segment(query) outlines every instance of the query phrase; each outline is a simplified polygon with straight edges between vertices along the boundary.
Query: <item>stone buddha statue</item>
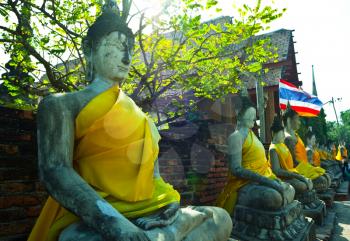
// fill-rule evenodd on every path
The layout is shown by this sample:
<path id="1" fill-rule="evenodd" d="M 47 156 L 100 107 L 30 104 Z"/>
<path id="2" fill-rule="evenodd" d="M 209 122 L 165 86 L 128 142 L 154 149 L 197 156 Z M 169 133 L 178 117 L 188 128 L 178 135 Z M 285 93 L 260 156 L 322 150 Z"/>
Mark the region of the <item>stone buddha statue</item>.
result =
<path id="1" fill-rule="evenodd" d="M 316 137 L 315 133 L 310 130 L 308 130 L 308 132 L 306 134 L 306 150 L 307 154 L 308 162 L 314 166 L 318 167 L 321 166 L 321 159 L 320 154 L 316 147 Z"/>
<path id="2" fill-rule="evenodd" d="M 330 176 L 332 181 L 331 183 L 331 187 L 336 188 L 337 188 L 342 180 L 343 175 L 341 165 L 341 163 L 336 160 L 336 150 L 334 144 L 330 144 L 330 146 L 325 145 L 321 145 L 319 149 L 317 150 L 320 155 L 320 159 L 321 161 L 320 163 L 322 168 L 326 170 L 326 171 Z M 332 147 L 334 147 L 334 152 L 332 148 Z"/>
<path id="3" fill-rule="evenodd" d="M 338 144 L 338 149 L 336 157 L 336 160 L 343 162 L 346 161 L 344 160 L 348 158 L 347 148 L 346 150 L 345 144 L 344 142 L 340 142 L 339 146 Z"/>
<path id="4" fill-rule="evenodd" d="M 29 241 L 100 241 L 104 240 L 125 241 L 163 241 L 200 240 L 205 241 L 228 240 L 232 229 L 232 222 L 228 213 L 219 207 L 179 207 L 180 194 L 161 178 L 158 167 L 158 158 L 160 136 L 154 123 L 121 89 L 121 83 L 128 76 L 134 44 L 134 35 L 116 9 L 117 4 L 109 1 L 101 14 L 89 29 L 83 41 L 83 50 L 90 70 L 88 75 L 92 83 L 82 90 L 70 93 L 54 94 L 47 97 L 40 103 L 37 116 L 38 126 L 38 144 L 40 177 L 50 195 L 29 237 Z"/>
<path id="5" fill-rule="evenodd" d="M 312 179 L 313 185 L 319 196 L 322 200 L 329 199 L 328 197 L 324 197 L 325 193 L 329 189 L 331 182 L 331 178 L 326 172 L 326 170 L 320 167 L 316 167 L 310 164 L 307 153 L 304 143 L 297 133 L 296 131 L 299 129 L 300 124 L 299 115 L 288 105 L 286 111 L 284 111 L 283 116 L 283 120 L 285 128 L 285 143 L 289 150 L 293 158 L 294 166 L 302 176 Z M 333 201 L 334 194 L 330 194 L 333 198 L 331 198 Z M 322 197 L 320 196 L 322 192 Z"/>
<path id="6" fill-rule="evenodd" d="M 233 234 L 240 239 L 245 240 L 299 240 L 298 235 L 307 232 L 304 228 L 308 226 L 302 213 L 302 209 L 299 202 L 293 201 L 295 193 L 294 189 L 290 184 L 283 182 L 274 175 L 265 154 L 265 150 L 263 145 L 255 135 L 252 130 L 256 119 L 256 110 L 247 96 L 241 96 L 235 107 L 237 119 L 236 130 L 228 137 L 229 177 L 228 181 L 224 189 L 217 199 L 217 205 L 227 210 L 233 218 Z M 287 219 L 290 220 L 288 222 L 282 221 Z"/>
<path id="7" fill-rule="evenodd" d="M 284 127 L 279 117 L 275 117 L 273 123 L 271 127 L 272 138 L 272 142 L 269 149 L 269 158 L 274 174 L 276 175 L 284 181 L 291 184 L 294 188 L 296 192 L 295 198 L 302 203 L 303 207 L 304 215 L 310 217 L 314 218 L 317 223 L 321 224 L 323 221 L 323 215 L 325 210 L 325 206 L 324 202 L 317 197 L 316 192 L 313 188 L 313 184 L 311 180 L 301 175 L 295 167 L 294 169 L 293 159 L 291 154 L 288 148 L 284 143 L 285 136 L 284 131 Z"/>

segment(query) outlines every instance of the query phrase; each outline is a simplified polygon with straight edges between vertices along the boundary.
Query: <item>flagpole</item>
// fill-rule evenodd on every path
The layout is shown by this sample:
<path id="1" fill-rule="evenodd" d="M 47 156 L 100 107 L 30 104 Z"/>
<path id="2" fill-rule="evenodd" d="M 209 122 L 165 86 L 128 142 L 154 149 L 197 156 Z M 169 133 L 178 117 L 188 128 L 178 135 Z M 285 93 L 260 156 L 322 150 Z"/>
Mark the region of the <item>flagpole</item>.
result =
<path id="1" fill-rule="evenodd" d="M 331 103 L 332 103 L 334 111 L 336 118 L 336 120 L 339 127 L 339 123 L 337 114 L 334 103 L 334 98 L 332 97 Z"/>
<path id="2" fill-rule="evenodd" d="M 263 76 L 263 69 L 261 72 L 261 76 L 258 77 L 256 81 L 256 88 L 257 104 L 259 117 L 260 123 L 260 139 L 262 143 L 265 143 L 266 141 L 266 126 L 265 119 L 264 100 L 264 96 L 262 82 Z"/>

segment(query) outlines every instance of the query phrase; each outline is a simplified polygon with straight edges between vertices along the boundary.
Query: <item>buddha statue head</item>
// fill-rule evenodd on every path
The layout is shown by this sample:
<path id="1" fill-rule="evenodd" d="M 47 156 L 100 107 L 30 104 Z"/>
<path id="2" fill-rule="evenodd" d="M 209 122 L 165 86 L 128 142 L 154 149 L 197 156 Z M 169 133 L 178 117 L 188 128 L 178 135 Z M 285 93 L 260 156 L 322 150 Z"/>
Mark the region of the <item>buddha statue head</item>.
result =
<path id="1" fill-rule="evenodd" d="M 109 79 L 118 82 L 126 78 L 128 74 L 131 62 L 131 58 L 134 45 L 134 36 L 131 29 L 127 25 L 125 15 L 129 14 L 127 10 L 123 10 L 123 15 L 120 14 L 117 4 L 113 1 L 107 0 L 105 5 L 104 5 L 102 13 L 89 28 L 86 35 L 83 39 L 82 46 L 88 68 L 87 69 L 87 79 L 91 81 L 98 75 L 103 78 Z"/>
<path id="2" fill-rule="evenodd" d="M 281 117 L 276 116 L 273 121 L 273 123 L 270 129 L 271 130 L 272 140 L 275 143 L 283 143 L 284 141 L 285 136 L 284 131 L 284 127 L 280 118 Z"/>
<path id="3" fill-rule="evenodd" d="M 310 130 L 308 130 L 306 134 L 307 145 L 313 147 L 315 147 L 316 143 L 316 137 L 314 132 Z"/>
<path id="4" fill-rule="evenodd" d="M 300 121 L 298 113 L 292 109 L 288 101 L 287 107 L 283 114 L 283 122 L 285 127 L 289 130 L 298 130 L 300 126 Z"/>
<path id="5" fill-rule="evenodd" d="M 235 104 L 235 110 L 237 118 L 237 126 L 242 127 L 248 128 L 249 129 L 253 128 L 255 123 L 256 117 L 256 110 L 253 103 L 251 101 L 248 96 L 243 93 L 239 97 Z"/>

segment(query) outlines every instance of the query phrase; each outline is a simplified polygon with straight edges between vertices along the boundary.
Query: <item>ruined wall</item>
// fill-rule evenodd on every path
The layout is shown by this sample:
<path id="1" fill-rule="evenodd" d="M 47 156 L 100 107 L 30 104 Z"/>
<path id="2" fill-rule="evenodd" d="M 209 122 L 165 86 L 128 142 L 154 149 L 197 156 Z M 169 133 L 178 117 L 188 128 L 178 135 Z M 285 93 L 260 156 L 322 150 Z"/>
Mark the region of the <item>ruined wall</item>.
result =
<path id="1" fill-rule="evenodd" d="M 35 117 L 32 112 L 9 109 L 0 107 L 0 241 L 10 241 L 24 240 L 31 229 L 39 213 L 43 203 L 46 198 L 46 194 L 38 179 L 37 174 L 36 139 Z"/>
<path id="2" fill-rule="evenodd" d="M 0 107 L 0 241 L 21 241 L 26 239 L 47 197 L 45 190 L 38 180 L 37 170 L 36 124 L 33 112 L 9 109 Z M 164 179 L 175 187 L 181 194 L 181 205 L 213 205 L 219 193 L 225 184 L 227 173 L 227 166 L 224 152 L 227 133 L 232 131 L 232 126 L 212 121 L 198 121 L 196 122 L 183 122 L 171 125 L 169 130 L 161 132 L 160 152 L 159 157 L 160 171 Z"/>

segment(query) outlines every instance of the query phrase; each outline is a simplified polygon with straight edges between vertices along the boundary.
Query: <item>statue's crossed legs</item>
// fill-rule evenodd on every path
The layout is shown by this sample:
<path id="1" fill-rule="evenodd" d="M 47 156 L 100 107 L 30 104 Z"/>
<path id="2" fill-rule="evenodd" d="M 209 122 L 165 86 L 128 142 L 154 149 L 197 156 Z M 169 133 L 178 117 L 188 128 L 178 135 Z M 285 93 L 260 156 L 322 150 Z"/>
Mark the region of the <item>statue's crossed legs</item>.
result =
<path id="1" fill-rule="evenodd" d="M 151 241 L 157 241 L 223 241 L 228 240 L 232 229 L 232 222 L 228 213 L 224 210 L 217 207 L 200 206 L 196 207 L 192 207 L 182 208 L 177 211 L 176 217 L 172 223 L 166 226 L 159 228 L 159 227 L 150 229 L 144 231 Z M 58 241 L 104 241 L 100 234 L 95 231 L 81 222 L 77 222 L 67 227 L 61 234 Z M 145 217 L 143 222 L 146 223 L 152 219 Z"/>

